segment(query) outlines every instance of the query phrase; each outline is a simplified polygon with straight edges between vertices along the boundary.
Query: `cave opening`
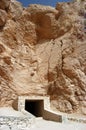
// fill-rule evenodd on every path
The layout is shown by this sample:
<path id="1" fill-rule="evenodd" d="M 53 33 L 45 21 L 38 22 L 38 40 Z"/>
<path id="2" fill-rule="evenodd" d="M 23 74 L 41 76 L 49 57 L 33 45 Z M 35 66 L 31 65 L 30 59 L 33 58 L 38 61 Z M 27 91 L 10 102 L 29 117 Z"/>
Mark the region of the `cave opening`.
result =
<path id="1" fill-rule="evenodd" d="M 42 100 L 25 100 L 25 110 L 31 113 L 32 114 L 37 117 L 42 117 L 43 115 L 44 105 L 44 101 Z"/>

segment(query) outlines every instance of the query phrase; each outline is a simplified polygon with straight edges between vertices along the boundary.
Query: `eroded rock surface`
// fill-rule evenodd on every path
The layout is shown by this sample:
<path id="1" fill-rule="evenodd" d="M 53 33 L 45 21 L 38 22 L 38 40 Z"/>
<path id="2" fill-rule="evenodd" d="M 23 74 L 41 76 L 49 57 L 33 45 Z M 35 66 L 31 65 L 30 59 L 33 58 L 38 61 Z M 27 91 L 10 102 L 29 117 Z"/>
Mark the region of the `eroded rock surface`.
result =
<path id="1" fill-rule="evenodd" d="M 85 2 L 82 2 L 80 7 L 80 3 L 57 3 L 56 9 L 52 7 L 39 5 L 31 5 L 27 8 L 23 8 L 21 4 L 15 0 L 13 1 L 1 0 L 0 3 L 0 106 L 11 106 L 17 99 L 19 95 L 50 95 L 51 99 L 51 105 L 52 109 L 57 110 L 68 113 L 73 113 L 86 114 L 86 55 L 86 35 L 84 31 L 83 24 L 83 13 L 81 13 L 82 9 L 81 7 L 85 5 Z"/>
<path id="2" fill-rule="evenodd" d="M 9 5 L 11 0 L 0 0 L 0 9 L 4 9 L 5 10 L 9 8 Z"/>

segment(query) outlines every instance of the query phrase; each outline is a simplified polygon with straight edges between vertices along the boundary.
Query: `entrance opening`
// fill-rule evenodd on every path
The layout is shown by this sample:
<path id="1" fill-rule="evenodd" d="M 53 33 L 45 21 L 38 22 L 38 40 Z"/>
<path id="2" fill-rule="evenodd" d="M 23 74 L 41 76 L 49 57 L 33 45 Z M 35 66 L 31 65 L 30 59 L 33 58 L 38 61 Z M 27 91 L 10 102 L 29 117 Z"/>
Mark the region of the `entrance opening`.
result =
<path id="1" fill-rule="evenodd" d="M 44 101 L 42 100 L 25 100 L 25 110 L 29 112 L 37 117 L 42 117 L 43 115 L 44 105 Z"/>

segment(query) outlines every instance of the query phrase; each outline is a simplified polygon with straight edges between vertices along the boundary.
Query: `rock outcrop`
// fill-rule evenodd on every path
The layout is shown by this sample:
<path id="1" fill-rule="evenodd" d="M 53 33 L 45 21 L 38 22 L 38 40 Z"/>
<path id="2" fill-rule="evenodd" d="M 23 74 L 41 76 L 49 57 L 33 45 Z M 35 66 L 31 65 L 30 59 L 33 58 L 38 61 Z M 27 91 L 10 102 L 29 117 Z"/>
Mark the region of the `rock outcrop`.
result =
<path id="1" fill-rule="evenodd" d="M 62 112 L 71 113 L 86 114 L 86 55 L 86 34 L 84 30 L 83 19 L 84 13 L 80 13 L 86 3 L 85 2 L 77 3 L 79 2 L 63 3 L 58 3 L 55 9 L 49 6 L 35 5 L 31 5 L 24 9 L 20 3 L 14 0 L 1 0 L 0 3 L 0 107 L 5 106 L 11 106 L 17 99 L 19 95 L 50 95 L 51 101 L 51 105 L 52 109 L 61 111 Z"/>
<path id="2" fill-rule="evenodd" d="M 4 26 L 6 22 L 7 16 L 6 12 L 5 11 L 0 9 L 0 27 Z"/>
<path id="3" fill-rule="evenodd" d="M 9 8 L 10 2 L 12 0 L 0 0 L 0 9 L 2 9 L 7 10 Z"/>

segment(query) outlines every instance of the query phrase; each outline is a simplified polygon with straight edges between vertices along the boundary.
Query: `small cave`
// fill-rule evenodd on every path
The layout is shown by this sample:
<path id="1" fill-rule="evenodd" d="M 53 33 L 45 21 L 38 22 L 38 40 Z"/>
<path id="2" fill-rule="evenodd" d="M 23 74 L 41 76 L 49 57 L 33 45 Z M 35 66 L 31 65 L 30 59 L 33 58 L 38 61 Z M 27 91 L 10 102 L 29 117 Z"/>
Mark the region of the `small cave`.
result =
<path id="1" fill-rule="evenodd" d="M 42 117 L 43 115 L 44 105 L 44 101 L 42 100 L 25 100 L 25 110 L 37 117 Z"/>

